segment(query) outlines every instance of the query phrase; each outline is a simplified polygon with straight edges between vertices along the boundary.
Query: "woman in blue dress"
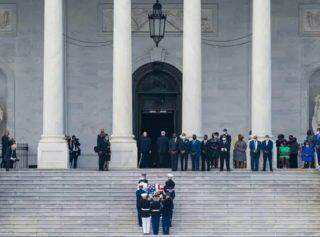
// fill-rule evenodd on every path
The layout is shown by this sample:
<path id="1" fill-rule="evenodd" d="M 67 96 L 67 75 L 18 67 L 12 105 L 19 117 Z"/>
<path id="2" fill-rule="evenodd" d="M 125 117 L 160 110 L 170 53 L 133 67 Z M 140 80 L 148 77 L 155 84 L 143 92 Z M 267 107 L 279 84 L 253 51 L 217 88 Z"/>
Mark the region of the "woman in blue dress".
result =
<path id="1" fill-rule="evenodd" d="M 314 152 L 315 154 L 314 149 L 312 145 L 311 147 L 309 142 L 306 142 L 304 146 L 302 148 L 301 158 L 304 162 L 304 168 L 311 168 L 312 163 L 314 162 Z"/>

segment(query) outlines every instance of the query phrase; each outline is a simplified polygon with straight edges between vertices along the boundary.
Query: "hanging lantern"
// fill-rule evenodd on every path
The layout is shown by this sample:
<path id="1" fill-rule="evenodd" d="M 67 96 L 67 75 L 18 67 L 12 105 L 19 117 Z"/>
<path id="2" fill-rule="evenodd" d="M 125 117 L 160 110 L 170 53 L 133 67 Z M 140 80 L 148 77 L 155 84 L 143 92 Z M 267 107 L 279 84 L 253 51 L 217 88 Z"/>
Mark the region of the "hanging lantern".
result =
<path id="1" fill-rule="evenodd" d="M 153 6 L 153 10 L 151 14 L 148 14 L 149 24 L 150 32 L 150 36 L 154 41 L 156 45 L 157 48 L 158 46 L 160 41 L 164 38 L 165 32 L 166 20 L 167 16 L 162 12 L 162 6 L 159 2 L 159 0 L 157 0 L 155 4 Z"/>

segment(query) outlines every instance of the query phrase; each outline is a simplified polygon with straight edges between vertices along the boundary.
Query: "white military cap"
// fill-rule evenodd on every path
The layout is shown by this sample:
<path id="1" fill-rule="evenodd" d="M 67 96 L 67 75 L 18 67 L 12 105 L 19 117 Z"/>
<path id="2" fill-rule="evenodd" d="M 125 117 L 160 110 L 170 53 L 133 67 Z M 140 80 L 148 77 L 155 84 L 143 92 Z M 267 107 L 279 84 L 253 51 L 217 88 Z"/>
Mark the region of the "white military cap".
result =
<path id="1" fill-rule="evenodd" d="M 148 196 L 148 194 L 146 193 L 142 193 L 141 196 L 142 197 L 144 198 Z"/>
<path id="2" fill-rule="evenodd" d="M 173 178 L 174 176 L 174 175 L 170 173 L 166 176 L 169 178 Z"/>

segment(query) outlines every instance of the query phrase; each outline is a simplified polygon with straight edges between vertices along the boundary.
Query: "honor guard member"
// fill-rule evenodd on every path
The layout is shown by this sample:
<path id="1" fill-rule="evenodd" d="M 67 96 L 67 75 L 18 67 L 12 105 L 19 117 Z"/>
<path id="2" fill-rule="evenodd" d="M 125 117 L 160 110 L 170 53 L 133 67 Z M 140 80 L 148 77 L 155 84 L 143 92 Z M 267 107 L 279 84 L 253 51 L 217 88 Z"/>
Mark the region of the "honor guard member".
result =
<path id="1" fill-rule="evenodd" d="M 144 186 L 144 182 L 143 184 L 142 182 L 138 184 L 138 190 L 136 192 L 136 205 L 137 211 L 138 223 L 140 227 L 142 227 L 141 210 L 141 200 L 142 196 L 141 196 L 144 192 L 145 194 Z"/>
<path id="2" fill-rule="evenodd" d="M 174 175 L 172 174 L 168 174 L 167 176 L 168 178 L 166 182 L 165 181 L 164 191 L 165 193 L 169 193 L 170 196 L 173 200 L 175 197 L 175 182 L 173 180 Z"/>
<path id="3" fill-rule="evenodd" d="M 173 133 L 171 140 L 170 138 L 169 147 L 169 151 L 171 158 L 171 165 L 172 171 L 177 171 L 178 167 L 178 163 L 179 149 L 179 141 L 175 133 Z"/>
<path id="4" fill-rule="evenodd" d="M 159 231 L 160 220 L 161 214 L 161 204 L 159 195 L 155 195 L 152 200 L 151 203 L 150 207 L 151 213 L 151 220 L 153 232 L 153 235 L 158 235 Z"/>
<path id="5" fill-rule="evenodd" d="M 173 203 L 173 201 L 169 194 L 165 194 L 164 196 L 163 194 L 162 207 L 162 221 L 163 233 L 164 235 L 168 235 L 170 234 L 170 230 L 172 218 L 173 208 L 174 208 Z"/>
<path id="6" fill-rule="evenodd" d="M 204 171 L 210 171 L 211 164 L 209 156 L 209 147 L 208 136 L 206 135 L 204 135 L 204 139 L 201 143 L 201 170 Z"/>
<path id="7" fill-rule="evenodd" d="M 146 235 L 150 234 L 151 215 L 150 210 L 150 206 L 151 204 L 149 198 L 148 200 L 148 195 L 147 193 L 143 193 L 141 196 L 142 198 L 140 203 L 141 211 L 142 225 L 143 229 L 143 233 Z"/>
<path id="8" fill-rule="evenodd" d="M 138 185 L 140 183 L 144 183 L 148 184 L 147 175 L 146 173 L 142 173 L 140 178 L 138 182 Z"/>
<path id="9" fill-rule="evenodd" d="M 179 141 L 180 160 L 181 166 L 181 171 L 187 171 L 188 169 L 188 158 L 190 149 L 190 145 L 189 141 L 186 137 L 186 135 L 187 134 L 183 133 L 182 134 Z"/>
<path id="10" fill-rule="evenodd" d="M 219 134 L 220 133 L 216 132 L 212 134 L 212 138 L 209 141 L 209 149 L 211 162 L 212 166 L 210 167 L 214 167 L 216 170 L 218 167 L 218 163 L 220 155 L 220 143 Z"/>

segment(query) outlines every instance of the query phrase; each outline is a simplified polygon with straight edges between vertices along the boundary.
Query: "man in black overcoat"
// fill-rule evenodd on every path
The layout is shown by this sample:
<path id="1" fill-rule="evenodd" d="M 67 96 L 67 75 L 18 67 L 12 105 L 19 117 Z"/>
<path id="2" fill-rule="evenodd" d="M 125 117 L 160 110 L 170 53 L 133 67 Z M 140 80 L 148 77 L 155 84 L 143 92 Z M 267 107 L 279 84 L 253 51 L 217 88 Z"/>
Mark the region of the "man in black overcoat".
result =
<path id="1" fill-rule="evenodd" d="M 169 140 L 167 136 L 166 138 L 166 134 L 164 130 L 163 132 L 162 130 L 160 138 L 159 136 L 157 140 L 157 145 L 159 160 L 159 167 L 168 168 L 170 163 L 169 160 L 168 156 L 169 144 Z"/>
<path id="2" fill-rule="evenodd" d="M 150 168 L 151 166 L 150 158 L 151 150 L 151 140 L 148 136 L 147 132 L 143 132 L 143 133 L 139 141 L 139 148 L 140 156 L 139 167 L 142 168 Z"/>

